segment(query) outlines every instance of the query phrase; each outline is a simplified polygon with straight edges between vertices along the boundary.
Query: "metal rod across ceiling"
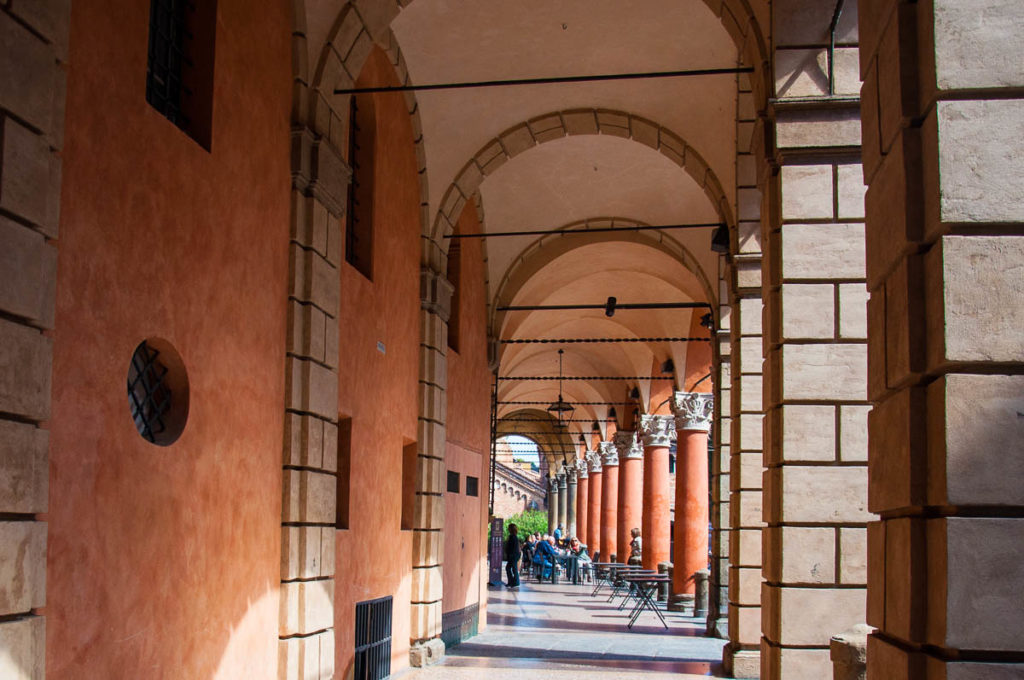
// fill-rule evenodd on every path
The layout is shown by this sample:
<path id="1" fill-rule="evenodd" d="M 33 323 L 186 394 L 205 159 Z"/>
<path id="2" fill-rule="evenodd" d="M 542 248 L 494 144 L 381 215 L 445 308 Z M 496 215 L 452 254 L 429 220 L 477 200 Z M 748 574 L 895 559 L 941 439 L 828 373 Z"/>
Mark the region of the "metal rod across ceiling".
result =
<path id="1" fill-rule="evenodd" d="M 502 232 L 452 233 L 442 237 L 448 239 L 489 238 L 537 235 L 566 235 L 617 232 L 634 232 L 656 230 L 669 230 L 707 228 L 725 226 L 724 222 L 712 222 L 710 223 L 676 224 L 666 225 L 641 225 L 614 227 L 585 227 L 566 229 L 508 231 Z"/>
<path id="2" fill-rule="evenodd" d="M 654 380 L 674 380 L 673 376 L 562 376 L 561 380 L 584 381 L 594 380 L 617 381 Z M 508 381 L 549 381 L 558 380 L 560 377 L 540 376 L 499 376 L 497 380 Z"/>
<path id="3" fill-rule="evenodd" d="M 501 339 L 500 344 L 556 344 L 587 343 L 643 343 L 666 342 L 710 342 L 711 338 L 701 337 L 641 337 L 639 338 L 529 338 Z"/>
<path id="4" fill-rule="evenodd" d="M 612 81 L 722 75 L 745 73 L 752 73 L 755 68 L 747 66 L 719 68 L 606 74 L 546 77 L 441 83 L 414 85 L 359 87 L 334 89 L 334 94 L 348 94 L 444 90 L 464 89 L 489 87 Z"/>
<path id="5" fill-rule="evenodd" d="M 614 306 L 615 311 L 624 310 L 680 309 L 711 308 L 708 303 L 688 302 L 681 302 L 677 303 L 628 303 L 618 304 Z M 544 311 L 567 310 L 584 310 L 588 309 L 607 310 L 607 304 L 578 304 L 576 305 L 529 305 L 507 306 L 498 307 L 496 311 Z"/>

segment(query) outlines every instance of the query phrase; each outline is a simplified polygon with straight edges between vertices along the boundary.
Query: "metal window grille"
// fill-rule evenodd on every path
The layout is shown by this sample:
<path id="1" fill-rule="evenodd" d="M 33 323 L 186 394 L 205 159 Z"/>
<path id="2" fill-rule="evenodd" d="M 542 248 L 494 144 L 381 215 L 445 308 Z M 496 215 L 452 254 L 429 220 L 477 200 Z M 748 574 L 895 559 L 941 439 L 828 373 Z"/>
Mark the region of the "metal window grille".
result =
<path id="1" fill-rule="evenodd" d="M 390 676 L 392 617 L 392 597 L 388 596 L 356 604 L 354 680 L 379 680 Z"/>
<path id="2" fill-rule="evenodd" d="M 190 9 L 189 0 L 151 0 L 147 71 L 146 100 L 179 128 L 188 129 L 189 121 L 182 111 L 182 102 L 187 89 L 183 83 L 183 70 L 186 65 L 192 66 L 187 50 L 192 37 L 185 27 L 186 13 Z"/>
<path id="3" fill-rule="evenodd" d="M 451 471 L 447 471 L 447 491 L 453 493 L 460 493 L 460 477 L 459 473 Z"/>
<path id="4" fill-rule="evenodd" d="M 139 434 L 152 443 L 155 443 L 155 438 L 166 430 L 164 419 L 171 406 L 172 394 L 165 382 L 167 370 L 158 359 L 159 352 L 151 348 L 147 343 L 143 341 L 132 356 L 131 367 L 127 381 L 127 391 L 130 403 L 132 417 Z"/>
<path id="5" fill-rule="evenodd" d="M 478 496 L 478 489 L 479 481 L 477 477 L 467 476 L 466 479 L 466 495 L 475 497 Z"/>

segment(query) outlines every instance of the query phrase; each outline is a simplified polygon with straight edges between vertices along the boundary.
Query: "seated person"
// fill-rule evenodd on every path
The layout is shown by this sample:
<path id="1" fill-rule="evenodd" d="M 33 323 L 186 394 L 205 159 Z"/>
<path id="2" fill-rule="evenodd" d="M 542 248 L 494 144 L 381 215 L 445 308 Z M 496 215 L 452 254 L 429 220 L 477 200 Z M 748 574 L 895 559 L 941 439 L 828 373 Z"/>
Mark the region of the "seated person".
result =
<path id="1" fill-rule="evenodd" d="M 553 546 L 553 538 L 545 535 L 544 539 L 538 542 L 534 550 L 533 563 L 541 567 L 539 574 L 540 578 L 544 579 L 545 569 L 554 569 L 556 559 L 558 558 L 558 554 Z"/>
<path id="2" fill-rule="evenodd" d="M 569 546 L 564 555 L 562 561 L 566 570 L 566 576 L 575 584 L 580 582 L 580 563 L 588 563 L 591 561 L 586 549 L 580 542 L 578 538 L 574 536 L 569 541 Z"/>

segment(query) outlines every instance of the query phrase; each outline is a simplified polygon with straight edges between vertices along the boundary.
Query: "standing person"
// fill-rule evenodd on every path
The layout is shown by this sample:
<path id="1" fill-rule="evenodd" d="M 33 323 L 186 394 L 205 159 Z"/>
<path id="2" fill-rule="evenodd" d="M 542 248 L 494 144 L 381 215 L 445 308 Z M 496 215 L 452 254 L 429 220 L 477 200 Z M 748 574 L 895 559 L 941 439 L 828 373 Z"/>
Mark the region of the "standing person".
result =
<path id="1" fill-rule="evenodd" d="M 554 532 L 553 536 L 555 545 L 560 545 L 563 533 L 563 529 L 561 524 L 558 524 Z"/>
<path id="2" fill-rule="evenodd" d="M 630 531 L 632 539 L 629 545 L 630 549 L 630 552 L 627 564 L 632 565 L 640 565 L 642 562 L 642 555 L 641 532 L 640 528 L 634 528 Z"/>
<path id="3" fill-rule="evenodd" d="M 518 532 L 517 526 L 513 523 L 509 524 L 509 534 L 504 546 L 504 555 L 506 562 L 506 573 L 508 580 L 507 584 L 509 588 L 518 588 L 520 584 L 518 564 L 521 554 L 521 547 L 517 532 Z"/>

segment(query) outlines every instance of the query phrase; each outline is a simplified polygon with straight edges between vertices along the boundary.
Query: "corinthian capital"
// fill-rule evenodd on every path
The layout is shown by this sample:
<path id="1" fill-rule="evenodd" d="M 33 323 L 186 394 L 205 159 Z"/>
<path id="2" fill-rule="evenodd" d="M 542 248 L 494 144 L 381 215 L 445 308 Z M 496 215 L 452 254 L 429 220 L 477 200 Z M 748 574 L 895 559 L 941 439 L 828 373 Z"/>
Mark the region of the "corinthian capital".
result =
<path id="1" fill-rule="evenodd" d="M 675 417 L 665 415 L 643 415 L 641 419 L 640 431 L 643 438 L 644 447 L 669 447 L 676 434 Z"/>
<path id="2" fill-rule="evenodd" d="M 617 447 L 614 442 L 609 441 L 599 442 L 599 450 L 603 466 L 616 466 L 619 464 Z"/>
<path id="3" fill-rule="evenodd" d="M 676 418 L 676 431 L 691 430 L 708 432 L 711 427 L 713 412 L 713 398 L 711 394 L 703 393 L 675 392 L 673 400 L 673 411 Z"/>
<path id="4" fill-rule="evenodd" d="M 643 456 L 643 447 L 637 442 L 635 432 L 627 431 L 617 431 L 612 438 L 617 450 L 620 459 L 641 459 Z"/>
<path id="5" fill-rule="evenodd" d="M 591 452 L 587 452 L 587 458 L 578 459 L 575 463 L 577 470 L 577 475 L 580 480 L 584 479 L 588 479 L 588 461 L 590 453 Z"/>
<path id="6" fill-rule="evenodd" d="M 598 450 L 587 451 L 587 462 L 590 474 L 596 474 L 602 472 L 602 464 L 600 452 Z"/>

